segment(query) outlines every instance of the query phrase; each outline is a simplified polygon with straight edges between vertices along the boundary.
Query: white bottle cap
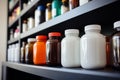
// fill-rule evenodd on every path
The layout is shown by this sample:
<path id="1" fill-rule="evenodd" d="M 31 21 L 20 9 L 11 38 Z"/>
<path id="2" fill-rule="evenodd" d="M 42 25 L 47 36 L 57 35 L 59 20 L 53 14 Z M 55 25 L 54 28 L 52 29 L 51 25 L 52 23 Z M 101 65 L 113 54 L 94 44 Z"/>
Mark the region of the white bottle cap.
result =
<path id="1" fill-rule="evenodd" d="M 120 27 L 120 21 L 116 21 L 115 23 L 114 21 L 114 28 Z"/>
<path id="2" fill-rule="evenodd" d="M 28 38 L 28 42 L 35 42 L 37 40 L 34 38 Z"/>
<path id="3" fill-rule="evenodd" d="M 85 31 L 90 30 L 101 30 L 101 26 L 97 24 L 93 24 L 85 26 Z"/>
<path id="4" fill-rule="evenodd" d="M 77 29 L 69 29 L 65 30 L 65 35 L 68 34 L 72 33 L 79 34 L 79 30 Z"/>

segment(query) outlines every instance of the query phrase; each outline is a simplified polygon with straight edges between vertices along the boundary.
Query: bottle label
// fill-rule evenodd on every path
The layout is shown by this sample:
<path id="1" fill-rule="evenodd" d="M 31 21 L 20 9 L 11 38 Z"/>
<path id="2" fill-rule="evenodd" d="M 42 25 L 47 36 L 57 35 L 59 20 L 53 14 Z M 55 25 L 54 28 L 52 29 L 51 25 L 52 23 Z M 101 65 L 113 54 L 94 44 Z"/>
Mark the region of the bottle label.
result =
<path id="1" fill-rule="evenodd" d="M 57 11 L 55 7 L 53 10 L 52 8 L 52 16 L 53 18 L 57 16 Z"/>

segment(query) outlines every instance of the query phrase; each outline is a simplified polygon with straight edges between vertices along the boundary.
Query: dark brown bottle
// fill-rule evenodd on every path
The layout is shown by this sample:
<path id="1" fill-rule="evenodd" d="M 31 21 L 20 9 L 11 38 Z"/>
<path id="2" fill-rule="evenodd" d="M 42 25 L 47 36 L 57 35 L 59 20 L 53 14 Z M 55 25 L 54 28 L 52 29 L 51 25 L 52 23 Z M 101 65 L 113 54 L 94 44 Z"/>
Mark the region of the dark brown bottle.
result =
<path id="1" fill-rule="evenodd" d="M 28 44 L 26 46 L 25 58 L 25 62 L 28 64 L 33 64 L 33 46 L 36 40 L 37 39 L 31 38 L 28 39 Z"/>
<path id="2" fill-rule="evenodd" d="M 112 52 L 113 50 L 112 55 L 113 61 L 113 65 L 115 69 L 119 69 L 120 71 L 120 21 L 118 21 L 114 23 L 114 28 L 116 31 L 112 36 Z"/>
<path id="3" fill-rule="evenodd" d="M 21 63 L 25 63 L 25 47 L 26 43 L 24 42 L 22 42 L 21 52 L 20 57 L 20 61 Z"/>
<path id="4" fill-rule="evenodd" d="M 60 66 L 61 64 L 61 45 L 60 38 L 61 34 L 58 32 L 52 32 L 50 33 L 49 34 L 49 39 L 47 40 L 46 47 L 47 47 L 46 50 L 46 64 L 49 66 Z"/>

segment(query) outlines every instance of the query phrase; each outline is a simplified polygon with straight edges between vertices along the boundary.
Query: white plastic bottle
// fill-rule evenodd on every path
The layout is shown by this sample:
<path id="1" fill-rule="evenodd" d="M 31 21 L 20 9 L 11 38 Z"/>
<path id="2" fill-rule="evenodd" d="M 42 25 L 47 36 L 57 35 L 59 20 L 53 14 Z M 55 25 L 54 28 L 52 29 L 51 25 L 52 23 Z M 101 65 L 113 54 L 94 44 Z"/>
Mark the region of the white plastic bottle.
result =
<path id="1" fill-rule="evenodd" d="M 14 57 L 15 61 L 15 62 L 19 62 L 20 60 L 20 52 L 19 47 L 19 43 L 16 43 L 15 46 L 16 46 L 15 49 L 15 59 Z"/>
<path id="2" fill-rule="evenodd" d="M 89 25 L 85 26 L 85 32 L 86 34 L 81 37 L 81 41 L 80 46 L 81 44 L 80 48 L 81 48 L 80 52 L 81 50 L 81 66 L 86 69 L 95 69 L 104 68 L 106 65 L 106 52 L 105 48 L 106 50 L 105 46 L 106 42 L 105 41 L 105 36 L 101 34 L 100 35 L 101 27 L 102 26 L 95 24 L 91 25 Z"/>
<path id="3" fill-rule="evenodd" d="M 9 44 L 8 49 L 7 61 L 10 61 L 11 54 L 10 50 L 11 48 L 11 44 L 10 46 Z"/>
<path id="4" fill-rule="evenodd" d="M 67 37 L 63 38 L 63 39 L 61 43 L 61 63 L 63 67 L 80 67 L 80 43 L 79 30 L 75 29 L 67 29 L 69 30 L 65 30 L 65 36 Z"/>
<path id="5" fill-rule="evenodd" d="M 39 21 L 40 12 L 40 8 L 39 5 L 35 11 L 35 26 L 36 28 L 39 24 L 40 20 Z"/>

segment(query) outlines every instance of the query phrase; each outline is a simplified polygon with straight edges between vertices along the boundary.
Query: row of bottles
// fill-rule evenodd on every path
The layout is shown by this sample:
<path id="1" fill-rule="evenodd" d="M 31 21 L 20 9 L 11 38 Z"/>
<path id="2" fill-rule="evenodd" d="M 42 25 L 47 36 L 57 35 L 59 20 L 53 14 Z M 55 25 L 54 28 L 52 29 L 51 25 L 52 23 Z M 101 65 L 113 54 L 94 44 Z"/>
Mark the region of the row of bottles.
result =
<path id="1" fill-rule="evenodd" d="M 40 35 L 36 36 L 36 40 L 35 38 L 30 38 L 29 37 L 28 42 L 26 45 L 23 41 L 23 45 L 21 48 L 20 61 L 23 63 L 25 63 L 39 65 L 58 66 L 62 65 L 64 67 L 80 67 L 80 66 L 86 69 L 96 69 L 103 68 L 107 65 L 110 65 L 110 59 L 113 63 L 112 62 L 113 66 L 118 68 L 118 70 L 120 66 L 119 63 L 120 56 L 119 55 L 119 33 L 120 21 L 118 21 L 114 23 L 114 28 L 118 31 L 114 33 L 111 38 L 105 37 L 104 35 L 100 34 L 101 28 L 101 26 L 96 24 L 89 25 L 85 26 L 85 33 L 80 39 L 79 34 L 79 30 L 77 29 L 69 29 L 65 30 L 65 36 L 61 41 L 61 33 L 57 32 L 52 32 L 48 34 L 49 39 L 48 40 L 46 35 Z M 110 56 L 112 54 L 112 59 Z M 110 48 L 111 50 L 111 54 L 110 53 Z M 111 48 L 110 46 L 111 44 Z"/>
<path id="2" fill-rule="evenodd" d="M 9 40 L 12 40 L 19 37 L 20 33 L 20 29 L 18 24 L 17 28 L 13 29 L 10 29 L 10 36 Z"/>
<path id="3" fill-rule="evenodd" d="M 38 25 L 40 24 L 51 19 L 56 17 L 64 13 L 73 9 L 86 3 L 90 1 L 91 0 L 54 0 L 50 3 L 45 4 L 47 5 L 40 4 L 32 14 L 32 16 L 29 16 L 26 20 L 26 18 L 22 20 L 22 25 L 23 23 L 22 27 L 22 31 L 20 32 L 24 32 L 23 33 L 28 30 L 34 27 L 40 26 Z M 20 12 L 20 8 L 18 5 L 18 9 L 17 7 L 13 12 L 12 15 L 9 16 L 9 24 L 11 24 L 17 17 L 18 15 L 19 17 Z M 26 0 L 24 4 L 23 2 L 23 7 L 24 9 L 25 5 L 27 5 L 31 4 L 34 0 L 28 0 L 26 4 Z M 30 27 L 31 26 L 33 27 Z"/>
<path id="4" fill-rule="evenodd" d="M 17 43 L 15 44 L 9 45 L 8 50 L 8 56 L 7 54 L 8 58 L 7 56 L 8 61 L 17 62 L 21 61 L 20 60 L 20 56 L 19 43 Z"/>

